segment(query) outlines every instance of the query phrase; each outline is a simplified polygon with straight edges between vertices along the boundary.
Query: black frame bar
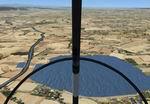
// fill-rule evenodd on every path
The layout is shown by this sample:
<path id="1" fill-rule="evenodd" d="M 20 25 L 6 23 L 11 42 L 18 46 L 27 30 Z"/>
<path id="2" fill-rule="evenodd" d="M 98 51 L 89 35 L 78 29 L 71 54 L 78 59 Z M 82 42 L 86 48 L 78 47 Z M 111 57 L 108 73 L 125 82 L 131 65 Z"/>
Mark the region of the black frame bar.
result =
<path id="1" fill-rule="evenodd" d="M 126 76 L 121 72 L 119 71 L 115 68 L 103 62 L 96 60 L 88 58 L 82 57 L 81 56 L 80 60 L 91 62 L 101 65 L 105 67 L 110 70 L 111 70 L 119 75 L 129 83 L 137 92 L 145 104 L 149 104 L 148 103 L 146 99 L 139 88 Z M 21 85 L 30 77 L 38 72 L 51 65 L 61 62 L 72 60 L 72 57 L 67 57 L 69 58 L 64 58 L 53 61 L 44 65 L 40 67 L 28 74 L 25 78 L 21 80 L 18 84 L 11 92 L 5 101 L 4 104 L 8 104 L 9 101 L 14 94 Z M 76 99 L 75 101 L 77 101 Z"/>
<path id="2" fill-rule="evenodd" d="M 82 0 L 72 0 L 72 47 L 72 58 L 64 58 L 57 60 L 54 61 L 44 65 L 35 70 L 29 74 L 22 80 L 19 83 L 12 91 L 7 98 L 4 103 L 5 104 L 7 104 L 11 98 L 17 90 L 29 77 L 43 69 L 48 66 L 60 62 L 71 60 L 73 61 L 72 65 L 73 77 L 73 104 L 78 104 L 79 102 L 79 81 L 80 65 L 80 60 L 88 61 L 91 62 L 102 65 L 113 71 L 118 74 L 128 82 L 138 93 L 144 102 L 146 104 L 148 104 L 146 99 L 142 93 L 141 92 L 139 88 L 127 77 L 122 73 L 116 69 L 111 66 L 107 65 L 109 64 L 103 63 L 103 62 L 88 58 L 80 58 L 80 45 L 81 29 L 81 22 L 82 6 Z"/>
<path id="3" fill-rule="evenodd" d="M 78 104 L 79 100 L 78 102 L 79 98 L 79 77 L 80 73 L 79 75 L 80 71 L 80 45 L 81 29 L 81 19 L 82 15 L 81 17 L 82 11 L 82 0 L 72 0 L 72 53 L 73 61 L 72 65 L 73 77 L 73 104 Z"/>

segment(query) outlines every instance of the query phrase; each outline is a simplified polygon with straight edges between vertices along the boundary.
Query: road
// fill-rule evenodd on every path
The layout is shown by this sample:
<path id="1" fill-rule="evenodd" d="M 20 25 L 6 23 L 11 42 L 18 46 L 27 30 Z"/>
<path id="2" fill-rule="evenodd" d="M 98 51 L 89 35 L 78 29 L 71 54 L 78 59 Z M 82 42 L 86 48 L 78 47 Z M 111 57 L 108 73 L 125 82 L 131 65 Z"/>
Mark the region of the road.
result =
<path id="1" fill-rule="evenodd" d="M 33 30 L 42 34 L 40 34 L 41 36 L 30 48 L 28 54 L 28 59 L 25 65 L 21 71 L 19 72 L 21 73 L 19 73 L 13 77 L 9 79 L 9 80 L 5 82 L 0 85 L 0 89 L 4 87 L 18 78 L 24 74 L 28 69 L 30 65 L 32 59 L 34 55 L 34 48 L 42 41 L 44 41 L 42 40 L 46 37 L 44 35 L 45 33 L 38 30 L 33 27 L 32 28 Z"/>

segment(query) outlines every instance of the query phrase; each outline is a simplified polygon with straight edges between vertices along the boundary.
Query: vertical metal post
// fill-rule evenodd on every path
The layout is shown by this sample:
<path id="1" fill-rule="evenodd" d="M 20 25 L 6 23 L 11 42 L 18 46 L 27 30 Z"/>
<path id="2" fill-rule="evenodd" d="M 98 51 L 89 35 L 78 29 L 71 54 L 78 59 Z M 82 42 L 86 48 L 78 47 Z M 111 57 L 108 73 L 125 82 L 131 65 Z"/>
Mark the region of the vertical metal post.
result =
<path id="1" fill-rule="evenodd" d="M 73 104 L 78 104 L 79 100 L 79 81 L 80 65 L 80 44 L 81 28 L 81 20 L 82 4 L 82 0 L 72 0 L 72 51 L 73 63 L 72 67 L 73 71 Z"/>

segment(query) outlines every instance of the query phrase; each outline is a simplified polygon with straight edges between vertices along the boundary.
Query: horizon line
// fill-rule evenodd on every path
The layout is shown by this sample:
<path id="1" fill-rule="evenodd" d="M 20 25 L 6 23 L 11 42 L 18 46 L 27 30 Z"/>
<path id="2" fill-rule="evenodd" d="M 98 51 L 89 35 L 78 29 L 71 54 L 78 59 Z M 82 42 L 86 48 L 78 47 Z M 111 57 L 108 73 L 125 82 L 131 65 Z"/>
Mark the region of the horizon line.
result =
<path id="1" fill-rule="evenodd" d="M 33 8 L 31 7 L 36 8 L 71 8 L 71 6 L 63 6 L 59 5 L 61 6 L 57 5 L 48 5 L 50 6 L 46 5 L 48 6 L 40 5 L 35 5 L 21 4 L 0 4 L 0 7 L 29 7 Z M 102 5 L 102 7 L 94 6 L 84 6 L 83 4 L 83 8 L 91 8 L 95 9 L 93 8 L 98 9 L 108 8 L 109 9 L 110 8 L 119 9 L 117 8 L 122 9 L 131 9 L 129 8 L 133 9 L 131 8 L 135 9 L 133 8 L 138 9 L 150 9 L 150 7 L 138 6 L 132 6 L 134 7 L 128 6 L 123 6 L 125 7 L 121 6 L 123 7 L 115 6 L 107 6 L 103 7 Z"/>

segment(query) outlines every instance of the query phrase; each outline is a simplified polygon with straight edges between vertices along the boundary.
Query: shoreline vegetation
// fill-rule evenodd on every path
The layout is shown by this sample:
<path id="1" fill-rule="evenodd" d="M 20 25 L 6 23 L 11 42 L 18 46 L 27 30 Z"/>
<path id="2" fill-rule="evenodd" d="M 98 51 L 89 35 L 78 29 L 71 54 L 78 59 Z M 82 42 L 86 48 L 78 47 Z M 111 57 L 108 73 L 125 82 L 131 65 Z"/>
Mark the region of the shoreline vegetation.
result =
<path id="1" fill-rule="evenodd" d="M 126 95 L 118 96 L 102 97 L 90 97 L 80 96 L 80 99 L 89 99 L 94 102 L 96 103 L 94 104 L 130 104 L 134 102 L 142 104 L 141 103 L 142 101 L 140 97 L 136 94 L 132 95 Z M 32 95 L 39 97 L 44 97 L 44 99 L 55 101 L 59 102 L 59 104 L 69 104 L 65 102 L 66 98 L 65 100 L 62 95 L 64 94 L 62 93 L 68 93 L 70 97 L 69 98 L 73 95 L 65 91 L 61 90 L 62 91 L 58 90 L 52 89 L 44 85 L 39 85 L 29 94 Z M 23 102 L 22 99 L 20 99 L 15 96 L 14 95 L 11 99 L 11 101 L 13 101 L 17 104 L 27 104 Z M 9 95 L 11 90 L 5 87 L 6 88 L 1 89 L 0 91 L 5 97 L 9 97 L 7 96 Z M 142 92 L 149 103 L 150 99 L 150 90 L 149 90 Z M 70 104 L 71 104 L 71 102 L 69 103 Z"/>

